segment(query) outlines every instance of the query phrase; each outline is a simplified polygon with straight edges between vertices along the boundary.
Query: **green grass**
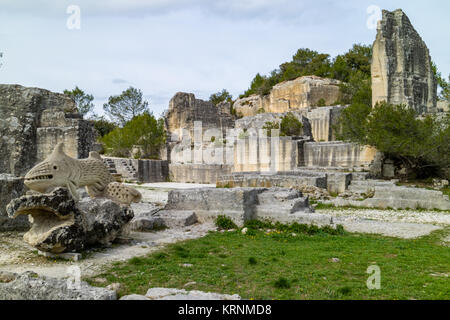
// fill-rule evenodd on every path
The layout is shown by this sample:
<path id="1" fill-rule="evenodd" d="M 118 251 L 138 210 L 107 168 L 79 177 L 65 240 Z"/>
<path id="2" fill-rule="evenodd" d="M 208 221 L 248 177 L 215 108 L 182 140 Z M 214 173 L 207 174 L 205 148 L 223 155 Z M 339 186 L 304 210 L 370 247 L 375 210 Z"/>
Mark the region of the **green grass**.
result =
<path id="1" fill-rule="evenodd" d="M 293 235 L 292 229 L 280 227 L 269 231 L 261 230 L 265 224 L 248 225 L 250 232 L 244 235 L 238 230 L 230 232 L 212 232 L 203 238 L 170 245 L 164 249 L 145 257 L 136 257 L 124 262 L 117 262 L 102 274 L 86 280 L 94 285 L 105 286 L 114 282 L 121 283 L 120 295 L 135 293 L 144 295 L 150 287 L 182 288 L 186 283 L 196 281 L 189 289 L 240 295 L 245 299 L 450 299 L 450 248 L 442 245 L 441 238 L 449 234 L 449 229 L 437 231 L 426 237 L 414 240 L 405 240 L 379 236 L 343 233 L 335 236 L 324 231 L 316 232 L 311 235 L 300 233 Z M 369 290 L 365 284 L 369 276 L 366 271 L 369 266 L 376 264 L 381 268 L 381 290 Z M 97 284 L 93 281 L 95 277 L 107 278 L 107 283 Z M 191 268 L 182 267 L 186 263 L 193 264 Z"/>

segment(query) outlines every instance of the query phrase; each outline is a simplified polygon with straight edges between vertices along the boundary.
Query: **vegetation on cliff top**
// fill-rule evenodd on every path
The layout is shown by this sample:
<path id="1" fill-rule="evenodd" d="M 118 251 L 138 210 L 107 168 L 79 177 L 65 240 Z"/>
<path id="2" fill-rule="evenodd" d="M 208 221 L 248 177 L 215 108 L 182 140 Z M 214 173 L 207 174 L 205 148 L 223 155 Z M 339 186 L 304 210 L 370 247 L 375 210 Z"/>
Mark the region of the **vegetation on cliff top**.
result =
<path id="1" fill-rule="evenodd" d="M 70 90 L 64 90 L 63 93 L 69 96 L 75 101 L 77 108 L 78 111 L 83 117 L 87 115 L 88 113 L 93 111 L 94 107 L 93 100 L 94 100 L 94 96 L 90 94 L 85 93 L 84 91 L 77 86 L 74 89 Z"/>
<path id="2" fill-rule="evenodd" d="M 281 82 L 295 79 L 302 76 L 312 75 L 339 80 L 343 82 L 354 82 L 358 79 L 370 80 L 371 61 L 372 53 L 372 46 L 368 45 L 355 44 L 349 51 L 332 59 L 329 54 L 322 53 L 309 49 L 302 48 L 298 50 L 291 60 L 280 65 L 278 69 L 273 70 L 269 75 L 262 75 L 258 73 L 252 81 L 249 88 L 240 98 L 247 97 L 253 94 L 265 95 L 270 93 L 273 86 Z"/>

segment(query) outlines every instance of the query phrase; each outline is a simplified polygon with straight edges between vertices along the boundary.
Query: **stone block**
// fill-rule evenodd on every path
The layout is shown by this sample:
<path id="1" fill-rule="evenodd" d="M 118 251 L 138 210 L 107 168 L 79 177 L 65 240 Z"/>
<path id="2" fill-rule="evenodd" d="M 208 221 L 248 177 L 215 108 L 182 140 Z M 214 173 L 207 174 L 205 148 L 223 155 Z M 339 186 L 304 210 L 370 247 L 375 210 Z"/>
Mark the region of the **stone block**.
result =
<path id="1" fill-rule="evenodd" d="M 327 188 L 328 192 L 333 193 L 337 193 L 337 194 L 345 192 L 348 188 L 352 179 L 352 174 L 350 173 L 341 173 L 337 172 L 335 173 L 327 173 Z"/>
<path id="2" fill-rule="evenodd" d="M 225 215 L 234 221 L 237 225 L 242 226 L 245 221 L 264 218 L 279 221 L 284 217 L 299 211 L 306 212 L 312 211 L 307 198 L 303 198 L 301 192 L 294 190 L 279 188 L 234 188 L 230 189 L 226 188 L 193 189 L 175 190 L 170 191 L 167 204 L 164 210 L 192 210 L 197 215 L 199 222 L 215 220 L 220 215 Z"/>

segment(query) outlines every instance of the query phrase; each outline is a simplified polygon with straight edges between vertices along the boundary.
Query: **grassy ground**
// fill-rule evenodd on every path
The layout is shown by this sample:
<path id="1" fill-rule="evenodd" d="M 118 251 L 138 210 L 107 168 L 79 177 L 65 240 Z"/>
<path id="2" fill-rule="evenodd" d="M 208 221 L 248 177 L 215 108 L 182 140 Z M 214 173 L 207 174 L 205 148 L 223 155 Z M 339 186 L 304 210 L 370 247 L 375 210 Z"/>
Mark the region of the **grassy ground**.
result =
<path id="1" fill-rule="evenodd" d="M 183 288 L 186 283 L 196 282 L 184 288 L 240 295 L 245 299 L 450 299 L 450 248 L 443 245 L 441 239 L 450 232 L 448 228 L 417 240 L 404 240 L 371 235 L 347 234 L 331 235 L 327 230 L 316 232 L 301 232 L 293 235 L 291 230 L 282 228 L 269 232 L 250 228 L 246 235 L 239 231 L 221 232 L 213 232 L 203 238 L 172 245 L 161 251 L 145 257 L 132 259 L 126 262 L 117 263 L 96 278 L 101 277 L 107 279 L 106 283 L 95 283 L 95 278 L 87 279 L 91 284 L 103 286 L 116 282 L 121 283 L 120 295 L 134 293 L 145 294 L 149 287 L 162 287 Z M 366 271 L 369 266 L 376 264 L 381 268 L 381 290 L 369 290 L 365 284 L 369 276 Z"/>

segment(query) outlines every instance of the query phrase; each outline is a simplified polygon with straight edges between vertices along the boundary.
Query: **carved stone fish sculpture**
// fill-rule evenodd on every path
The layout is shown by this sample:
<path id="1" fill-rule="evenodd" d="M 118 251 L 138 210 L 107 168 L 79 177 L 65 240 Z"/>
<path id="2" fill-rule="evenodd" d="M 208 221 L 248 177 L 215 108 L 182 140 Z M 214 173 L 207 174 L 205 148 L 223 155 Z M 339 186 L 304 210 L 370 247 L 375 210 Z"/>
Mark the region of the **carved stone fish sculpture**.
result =
<path id="1" fill-rule="evenodd" d="M 86 187 L 87 192 L 92 198 L 101 197 L 105 197 L 119 203 L 128 205 L 134 202 L 140 202 L 142 198 L 141 193 L 135 189 L 114 181 L 112 176 L 103 162 L 100 156 L 97 152 L 90 152 L 88 159 L 75 159 L 65 154 L 63 150 L 64 146 L 63 143 L 59 143 L 55 148 L 50 156 L 34 167 L 26 174 L 24 182 L 29 189 L 42 193 L 49 192 L 58 187 L 66 187 L 70 192 L 75 201 L 80 199 L 77 190 L 80 187 Z"/>

